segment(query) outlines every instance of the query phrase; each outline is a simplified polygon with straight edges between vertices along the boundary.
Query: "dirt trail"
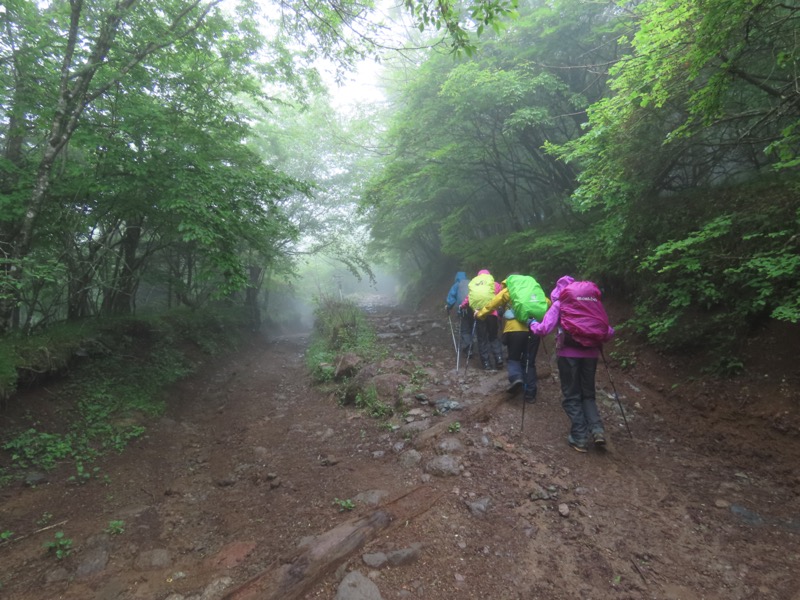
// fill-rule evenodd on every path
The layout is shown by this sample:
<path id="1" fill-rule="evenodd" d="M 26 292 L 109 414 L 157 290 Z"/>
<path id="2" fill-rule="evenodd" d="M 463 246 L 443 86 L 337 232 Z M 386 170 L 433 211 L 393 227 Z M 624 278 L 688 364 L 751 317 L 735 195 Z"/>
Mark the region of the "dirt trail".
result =
<path id="1" fill-rule="evenodd" d="M 412 442 L 352 408 L 344 408 L 309 385 L 303 359 L 306 336 L 256 341 L 173 389 L 167 414 L 122 456 L 111 457 L 100 464 L 109 481 L 70 487 L 57 472 L 35 489 L 20 487 L 0 491 L 0 528 L 29 536 L 0 546 L 0 597 L 16 599 L 219 599 L 266 569 L 280 565 L 312 539 L 349 520 L 375 512 L 374 497 L 384 502 L 425 485 L 437 499 L 430 508 L 379 535 L 309 589 L 304 598 L 334 599 L 344 574 L 355 569 L 371 577 L 384 599 L 652 599 L 797 600 L 800 596 L 800 437 L 785 423 L 798 423 L 796 397 L 769 409 L 757 398 L 728 412 L 723 409 L 743 381 L 693 389 L 678 397 L 668 366 L 643 359 L 633 372 L 611 371 L 634 436 L 628 436 L 604 368 L 598 370 L 599 397 L 610 441 L 606 452 L 576 453 L 566 445 L 567 420 L 560 407 L 560 393 L 545 351 L 539 351 L 540 391 L 538 404 L 527 406 L 522 434 L 520 399 L 503 402 L 487 422 L 460 422 L 460 431 L 448 434 L 464 447 L 450 451 L 459 465 L 459 475 L 431 476 L 424 468 L 436 455 L 433 447 L 420 448 L 421 462 L 411 465 Z M 412 412 L 430 413 L 432 408 L 413 399 L 416 392 L 473 405 L 503 392 L 505 374 L 480 372 L 473 361 L 464 381 L 453 374 L 453 349 L 446 320 L 434 313 L 409 317 L 385 309 L 372 317 L 391 353 L 434 375 L 407 394 Z M 42 548 L 58 529 L 74 541 L 72 554 L 60 562 Z M 369 567 L 362 555 L 415 549 L 400 566 Z M 110 520 L 125 520 L 124 533 L 104 532 Z M 780 419 L 762 416 L 779 411 Z M 340 510 L 351 500 L 354 510 Z"/>

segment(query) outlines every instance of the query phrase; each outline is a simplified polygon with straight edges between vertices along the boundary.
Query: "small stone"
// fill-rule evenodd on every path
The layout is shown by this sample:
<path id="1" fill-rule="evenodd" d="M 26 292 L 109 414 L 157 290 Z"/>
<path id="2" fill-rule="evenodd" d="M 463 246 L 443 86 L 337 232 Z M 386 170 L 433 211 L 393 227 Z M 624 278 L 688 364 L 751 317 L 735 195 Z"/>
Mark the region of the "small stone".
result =
<path id="1" fill-rule="evenodd" d="M 439 476 L 443 477 L 459 475 L 460 473 L 460 468 L 457 459 L 449 455 L 442 455 L 434 458 L 426 464 L 425 471 L 435 476 Z"/>
<path id="2" fill-rule="evenodd" d="M 563 517 L 568 517 L 570 513 L 570 511 L 568 505 L 564 503 L 560 504 L 559 503 L 558 510 L 559 514 Z"/>
<path id="3" fill-rule="evenodd" d="M 417 450 L 411 449 L 401 454 L 399 460 L 402 467 L 408 468 L 413 467 L 419 464 L 422 458 L 421 454 Z"/>
<path id="4" fill-rule="evenodd" d="M 422 546 L 418 543 L 411 545 L 411 547 L 397 550 L 390 552 L 386 555 L 389 564 L 394 567 L 403 566 L 414 563 L 419 557 Z"/>
<path id="5" fill-rule="evenodd" d="M 718 499 L 716 500 L 715 501 L 715 506 L 718 508 L 726 509 L 730 507 L 730 502 L 727 501 L 723 499 Z"/>
<path id="6" fill-rule="evenodd" d="M 387 564 L 388 560 L 387 555 L 381 551 L 376 553 L 372 553 L 364 554 L 362 557 L 363 562 L 368 566 L 374 569 L 378 569 L 382 568 Z"/>
<path id="7" fill-rule="evenodd" d="M 472 515 L 477 518 L 485 518 L 488 508 L 491 502 L 490 497 L 483 497 L 478 500 L 473 502 L 465 502 L 469 509 Z"/>
<path id="8" fill-rule="evenodd" d="M 24 482 L 27 487 L 34 487 L 48 483 L 48 478 L 44 473 L 38 472 L 30 472 L 25 477 Z"/>

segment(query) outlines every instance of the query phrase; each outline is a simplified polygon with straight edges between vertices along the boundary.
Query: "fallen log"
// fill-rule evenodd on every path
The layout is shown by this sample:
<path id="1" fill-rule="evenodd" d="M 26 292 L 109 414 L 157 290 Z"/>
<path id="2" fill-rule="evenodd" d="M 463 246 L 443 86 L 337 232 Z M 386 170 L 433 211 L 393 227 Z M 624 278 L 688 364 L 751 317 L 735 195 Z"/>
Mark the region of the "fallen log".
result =
<path id="1" fill-rule="evenodd" d="M 367 516 L 347 521 L 320 535 L 309 544 L 281 563 L 268 568 L 225 595 L 222 600 L 292 600 L 300 597 L 312 586 L 344 562 L 351 554 L 364 546 L 380 532 L 388 530 L 395 524 L 405 523 L 430 509 L 443 494 L 428 486 L 420 486 L 382 506 Z"/>
<path id="2" fill-rule="evenodd" d="M 414 447 L 418 449 L 424 446 L 433 439 L 445 433 L 453 423 L 463 421 L 472 421 L 479 422 L 487 420 L 498 407 L 505 402 L 515 397 L 504 392 L 500 392 L 488 397 L 487 398 L 460 411 L 452 411 L 444 416 L 444 418 L 434 425 L 417 434 L 412 441 Z"/>

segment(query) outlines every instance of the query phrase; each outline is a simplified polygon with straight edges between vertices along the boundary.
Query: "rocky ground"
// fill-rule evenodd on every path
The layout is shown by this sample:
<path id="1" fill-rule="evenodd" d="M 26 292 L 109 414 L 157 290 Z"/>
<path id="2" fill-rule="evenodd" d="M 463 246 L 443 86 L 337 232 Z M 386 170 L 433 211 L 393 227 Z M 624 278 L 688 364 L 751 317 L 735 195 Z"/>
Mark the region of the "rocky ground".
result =
<path id="1" fill-rule="evenodd" d="M 16 599 L 136 599 L 203 600 L 281 597 L 265 583 L 273 573 L 292 574 L 295 597 L 322 599 L 652 599 L 797 600 L 800 596 L 800 404 L 797 367 L 779 351 L 763 357 L 762 348 L 797 347 L 797 330 L 761 333 L 746 375 L 726 382 L 703 376 L 687 362 L 625 347 L 598 375 L 598 395 L 609 438 L 608 450 L 580 454 L 566 446 L 567 420 L 561 408 L 550 339 L 539 355 L 540 390 L 538 403 L 526 406 L 523 425 L 521 398 L 506 398 L 504 373 L 478 370 L 476 361 L 458 373 L 447 318 L 432 308 L 412 316 L 378 304 L 368 307 L 387 354 L 368 368 L 390 394 L 394 382 L 402 382 L 402 409 L 389 421 L 370 417 L 312 386 L 305 368 L 306 334 L 256 340 L 170 390 L 169 411 L 124 453 L 100 462 L 102 477 L 76 487 L 56 470 L 36 485 L 0 489 L 0 531 L 15 531 L 13 539 L 0 542 L 0 597 Z M 72 544 L 62 560 L 44 547 L 60 531 Z M 50 393 L 30 392 L 21 399 L 31 411 L 53 399 Z M 349 528 L 364 534 L 343 551 L 340 532 Z M 448 425 L 424 443 L 416 441 L 439 422 Z M 2 427 L 13 427 L 16 413 L 12 408 L 2 416 Z M 494 405 L 490 415 L 473 418 L 481 405 Z M 615 388 L 627 419 L 627 428 L 614 394 Z"/>

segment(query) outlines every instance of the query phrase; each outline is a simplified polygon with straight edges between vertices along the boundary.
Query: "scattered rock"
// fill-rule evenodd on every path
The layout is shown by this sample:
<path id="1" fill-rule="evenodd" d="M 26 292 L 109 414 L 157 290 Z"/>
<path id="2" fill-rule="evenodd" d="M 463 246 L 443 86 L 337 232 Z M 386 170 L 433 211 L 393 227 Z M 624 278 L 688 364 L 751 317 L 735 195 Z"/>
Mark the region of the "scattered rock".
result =
<path id="1" fill-rule="evenodd" d="M 541 500 L 546 500 L 550 499 L 550 495 L 548 491 L 538 484 L 532 482 L 532 488 L 529 494 L 529 498 L 534 501 Z"/>
<path id="2" fill-rule="evenodd" d="M 389 495 L 388 491 L 382 490 L 369 490 L 357 494 L 353 499 L 357 502 L 370 506 L 377 506 Z"/>
<path id="3" fill-rule="evenodd" d="M 488 497 L 483 497 L 475 501 L 465 501 L 465 503 L 469 509 L 472 515 L 477 518 L 485 518 L 488 508 L 492 500 Z"/>
<path id="4" fill-rule="evenodd" d="M 447 437 L 440 440 L 435 449 L 438 454 L 462 454 L 465 450 L 464 446 L 460 440 L 454 437 Z"/>
<path id="5" fill-rule="evenodd" d="M 400 433 L 406 435 L 404 434 L 409 434 L 413 436 L 415 434 L 424 431 L 430 427 L 430 419 L 422 419 L 424 420 L 415 421 L 407 423 L 400 427 Z"/>
<path id="6" fill-rule="evenodd" d="M 217 480 L 216 483 L 219 487 L 230 487 L 236 484 L 236 479 L 233 475 L 229 475 L 224 477 Z"/>
<path id="7" fill-rule="evenodd" d="M 570 513 L 569 506 L 565 503 L 561 503 L 563 504 L 559 504 L 558 509 L 559 514 L 563 517 L 568 517 Z"/>
<path id="8" fill-rule="evenodd" d="M 27 487 L 34 487 L 48 483 L 49 481 L 46 474 L 39 472 L 30 472 L 25 476 L 24 483 Z"/>
<path id="9" fill-rule="evenodd" d="M 50 571 L 46 573 L 45 578 L 45 583 L 49 584 L 67 580 L 70 576 L 69 572 L 64 567 L 60 567 Z"/>
<path id="10" fill-rule="evenodd" d="M 385 451 L 381 450 L 377 450 L 379 451 L 373 451 L 372 454 L 372 458 L 375 459 L 383 458 L 385 454 Z"/>
<path id="11" fill-rule="evenodd" d="M 411 449 L 400 455 L 399 460 L 402 467 L 409 468 L 414 467 L 420 463 L 422 458 L 421 454 L 417 450 Z"/>
<path id="12" fill-rule="evenodd" d="M 364 554 L 362 557 L 363 562 L 368 566 L 375 569 L 379 569 L 384 567 L 388 562 L 388 558 L 386 554 L 382 552 L 378 552 L 376 553 L 372 553 Z"/>
<path id="13" fill-rule="evenodd" d="M 336 367 L 334 373 L 334 378 L 338 380 L 348 377 L 352 377 L 359 369 L 362 363 L 362 359 L 356 353 L 348 352 L 339 356 L 336 361 Z"/>
<path id="14" fill-rule="evenodd" d="M 344 578 L 339 585 L 334 600 L 383 600 L 379 590 L 373 581 L 363 575 L 358 571 L 350 571 Z"/>
<path id="15" fill-rule="evenodd" d="M 390 565 L 394 567 L 404 566 L 414 563 L 419 557 L 422 547 L 421 543 L 414 543 L 411 547 L 397 550 L 387 553 L 386 556 Z"/>
<path id="16" fill-rule="evenodd" d="M 440 398 L 435 401 L 435 406 L 437 410 L 441 413 L 445 413 L 451 411 L 462 410 L 463 406 L 457 401 L 446 398 Z"/>
<path id="17" fill-rule="evenodd" d="M 717 499 L 715 502 L 715 507 L 725 509 L 730 508 L 730 502 L 727 501 L 723 499 Z"/>
<path id="18" fill-rule="evenodd" d="M 460 474 L 460 466 L 458 460 L 452 456 L 444 454 L 434 458 L 426 464 L 425 471 L 431 475 L 444 477 L 451 476 L 455 476 Z"/>
<path id="19" fill-rule="evenodd" d="M 734 504 L 730 504 L 730 510 L 732 513 L 740 518 L 745 522 L 751 525 L 764 525 L 764 518 L 757 513 L 740 505 Z"/>
<path id="20" fill-rule="evenodd" d="M 85 578 L 100 572 L 104 570 L 108 562 L 109 556 L 109 551 L 107 547 L 101 546 L 98 546 L 88 549 L 81 553 L 82 560 L 76 570 L 76 577 L 81 578 Z"/>
<path id="21" fill-rule="evenodd" d="M 229 577 L 223 577 L 215 580 L 206 587 L 198 600 L 219 600 L 222 596 L 223 591 L 233 583 L 233 579 Z"/>

